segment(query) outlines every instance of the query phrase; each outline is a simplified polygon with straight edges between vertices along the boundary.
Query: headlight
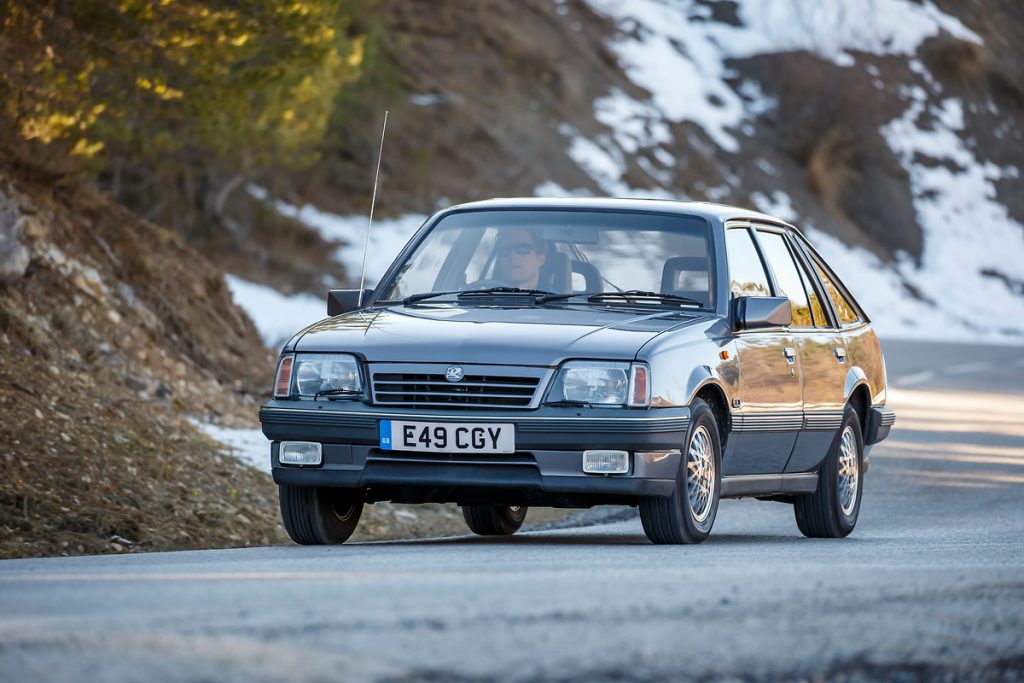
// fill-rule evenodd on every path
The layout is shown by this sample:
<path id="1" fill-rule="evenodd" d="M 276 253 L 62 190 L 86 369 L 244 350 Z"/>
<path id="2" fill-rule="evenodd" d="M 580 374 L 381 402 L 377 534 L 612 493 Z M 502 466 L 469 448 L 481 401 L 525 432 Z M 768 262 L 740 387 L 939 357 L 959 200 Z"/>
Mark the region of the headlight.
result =
<path id="1" fill-rule="evenodd" d="M 571 361 L 564 364 L 558 373 L 548 396 L 548 403 L 568 402 L 613 407 L 618 406 L 645 407 L 650 405 L 650 388 L 647 365 L 642 363 L 598 361 Z"/>
<path id="2" fill-rule="evenodd" d="M 332 395 L 358 397 L 362 395 L 362 384 L 358 362 L 355 357 L 347 354 L 300 354 L 295 354 L 294 367 L 295 385 L 299 396 L 313 396 L 326 393 Z"/>

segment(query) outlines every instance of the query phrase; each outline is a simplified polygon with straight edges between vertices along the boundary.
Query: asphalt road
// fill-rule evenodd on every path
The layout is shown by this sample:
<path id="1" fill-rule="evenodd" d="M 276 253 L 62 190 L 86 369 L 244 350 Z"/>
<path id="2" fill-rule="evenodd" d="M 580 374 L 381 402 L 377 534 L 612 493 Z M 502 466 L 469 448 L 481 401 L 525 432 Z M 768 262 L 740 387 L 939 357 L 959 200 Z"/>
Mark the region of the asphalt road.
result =
<path id="1" fill-rule="evenodd" d="M 851 537 L 840 541 L 802 539 L 787 504 L 725 500 L 709 541 L 697 547 L 657 547 L 647 543 L 636 515 L 592 515 L 590 526 L 525 533 L 508 540 L 461 538 L 309 548 L 288 547 L 0 562 L 0 681 L 432 681 L 789 680 L 1024 680 L 1024 348 L 885 343 L 897 425 L 889 439 L 873 449 L 859 526 Z"/>

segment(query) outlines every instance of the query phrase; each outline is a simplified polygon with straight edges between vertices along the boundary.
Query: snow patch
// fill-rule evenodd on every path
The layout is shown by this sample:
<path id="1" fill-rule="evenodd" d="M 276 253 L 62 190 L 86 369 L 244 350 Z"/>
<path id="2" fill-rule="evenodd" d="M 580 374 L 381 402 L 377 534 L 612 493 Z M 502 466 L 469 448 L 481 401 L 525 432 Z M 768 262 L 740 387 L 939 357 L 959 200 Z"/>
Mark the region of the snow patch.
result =
<path id="1" fill-rule="evenodd" d="M 784 192 L 776 190 L 772 192 L 771 197 L 759 192 L 755 192 L 751 194 L 751 198 L 757 208 L 764 213 L 775 216 L 787 222 L 795 222 L 798 216 L 792 205 L 790 197 Z"/>
<path id="2" fill-rule="evenodd" d="M 867 9 L 863 0 L 774 0 L 742 0 L 736 4 L 741 26 L 711 21 L 709 8 L 694 1 L 669 3 L 664 0 L 589 0 L 592 7 L 615 22 L 622 31 L 611 44 L 632 82 L 650 92 L 650 103 L 633 100 L 617 90 L 595 104 L 596 118 L 613 128 L 615 138 L 626 152 L 632 151 L 636 120 L 656 121 L 658 112 L 663 120 L 696 122 L 721 149 L 736 153 L 740 147 L 732 131 L 742 129 L 745 119 L 772 110 L 776 104 L 763 95 L 756 83 L 742 82 L 739 94 L 728 81 L 736 75 L 726 64 L 727 60 L 792 51 L 807 50 L 844 67 L 854 64 L 853 51 L 882 55 L 912 55 L 923 41 L 943 31 L 968 42 L 982 43 L 981 39 L 955 18 L 942 12 L 931 1 L 920 4 L 899 0 L 874 0 Z"/>
<path id="3" fill-rule="evenodd" d="M 367 216 L 342 216 L 324 211 L 310 204 L 297 207 L 282 201 L 276 201 L 273 206 L 280 213 L 319 231 L 325 240 L 344 243 L 335 253 L 335 259 L 344 266 L 351 287 L 358 287 L 368 223 Z M 371 231 L 366 263 L 366 287 L 372 287 L 376 284 L 402 248 L 428 217 L 420 214 L 409 214 L 395 219 L 375 219 Z"/>
<path id="4" fill-rule="evenodd" d="M 264 342 L 271 349 L 278 348 L 299 330 L 326 317 L 326 299 L 307 294 L 287 296 L 267 286 L 251 282 L 230 274 L 224 276 L 234 300 L 252 319 Z"/>
<path id="5" fill-rule="evenodd" d="M 554 181 L 548 181 L 537 186 L 533 189 L 533 196 L 546 198 L 581 197 L 593 196 L 591 192 L 584 188 L 580 188 L 570 191 Z"/>
<path id="6" fill-rule="evenodd" d="M 1012 218 L 1005 207 L 997 201 L 995 181 L 1016 177 L 1017 169 L 980 161 L 958 134 L 964 127 L 962 102 L 949 97 L 933 105 L 922 99 L 914 99 L 903 115 L 881 128 L 882 135 L 910 176 L 916 214 L 924 235 L 924 245 L 920 267 L 908 260 L 900 264 L 900 274 L 919 290 L 935 298 L 935 306 L 962 320 L 982 337 L 1024 340 L 1024 298 L 1010 290 L 1002 280 L 984 273 L 1017 274 L 1024 259 L 1024 226 Z"/>
<path id="7" fill-rule="evenodd" d="M 301 329 L 326 317 L 326 299 L 307 294 L 287 296 L 269 287 L 251 282 L 233 275 L 227 275 L 226 280 L 235 301 L 252 319 L 268 347 L 277 348 Z M 298 207 L 282 201 L 272 201 L 272 205 L 280 214 L 296 220 L 318 231 L 326 241 L 343 243 L 335 252 L 334 257 L 345 269 L 349 287 L 358 287 L 368 218 L 361 216 L 341 216 L 323 211 L 309 204 Z M 400 218 L 374 221 L 367 253 L 365 286 L 373 288 L 410 238 L 426 219 L 425 215 L 409 214 Z M 247 189 L 253 197 L 264 201 L 271 201 L 268 191 L 258 186 L 251 186 Z"/>
<path id="8" fill-rule="evenodd" d="M 671 136 L 667 126 L 658 110 L 650 104 L 641 102 L 627 95 L 619 89 L 613 89 L 609 95 L 596 101 L 594 105 L 596 119 L 612 129 L 615 140 L 624 152 L 635 153 L 642 148 L 653 147 L 671 142 Z"/>
<path id="9" fill-rule="evenodd" d="M 573 137 L 567 154 L 593 179 L 604 192 L 611 196 L 622 196 L 628 193 L 628 187 L 620 180 L 625 171 L 625 164 L 621 154 L 614 146 L 609 150 L 588 139 L 578 135 Z"/>
<path id="10" fill-rule="evenodd" d="M 246 464 L 267 473 L 271 473 L 270 451 L 270 442 L 259 428 L 229 428 L 198 420 L 194 418 L 189 418 L 190 422 L 205 433 L 212 439 L 220 443 L 225 447 L 224 452 Z"/>
<path id="11" fill-rule="evenodd" d="M 634 188 L 622 179 L 627 170 L 626 162 L 622 151 L 615 140 L 605 135 L 597 136 L 597 142 L 584 137 L 569 125 L 563 124 L 559 130 L 571 140 L 567 155 L 588 174 L 607 196 L 622 197 L 666 199 L 677 199 L 677 196 L 661 188 Z M 556 183 L 549 181 L 536 187 L 534 193 L 538 196 L 557 196 L 552 193 L 560 190 L 559 196 L 590 196 L 589 192 L 584 189 L 566 191 Z M 637 164 L 653 179 L 665 185 L 670 181 L 670 173 L 658 168 L 645 157 L 637 157 Z M 632 149 L 639 149 L 640 141 L 650 142 L 656 138 L 638 136 L 639 129 L 618 136 L 627 141 Z M 653 148 L 664 153 L 655 157 L 661 160 L 668 159 L 674 165 L 672 157 L 658 148 Z"/>
<path id="12" fill-rule="evenodd" d="M 423 107 L 443 104 L 445 100 L 444 96 L 436 93 L 426 93 L 424 94 L 413 94 L 409 99 L 412 104 Z"/>
<path id="13" fill-rule="evenodd" d="M 883 262 L 871 252 L 859 247 L 850 247 L 831 235 L 811 228 L 806 228 L 802 231 L 867 312 L 877 333 L 883 338 L 906 339 L 932 339 L 973 341 L 979 338 L 978 333 L 970 329 L 965 319 L 914 297 L 906 290 L 904 279 L 896 268 Z M 998 337 L 989 341 L 1006 341 Z"/>

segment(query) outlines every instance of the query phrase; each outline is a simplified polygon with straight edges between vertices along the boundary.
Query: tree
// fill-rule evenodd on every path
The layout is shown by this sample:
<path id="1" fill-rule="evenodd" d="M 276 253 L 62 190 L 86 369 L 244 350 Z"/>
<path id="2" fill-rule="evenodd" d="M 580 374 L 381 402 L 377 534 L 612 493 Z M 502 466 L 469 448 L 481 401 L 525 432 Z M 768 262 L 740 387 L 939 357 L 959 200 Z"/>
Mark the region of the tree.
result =
<path id="1" fill-rule="evenodd" d="M 366 40 L 352 29 L 352 14 L 334 0 L 0 0 L 0 140 L 8 153 L 29 164 L 100 171 L 120 161 L 158 174 L 222 163 L 241 170 L 270 163 L 303 164 L 324 134 L 339 89 L 358 75 Z"/>

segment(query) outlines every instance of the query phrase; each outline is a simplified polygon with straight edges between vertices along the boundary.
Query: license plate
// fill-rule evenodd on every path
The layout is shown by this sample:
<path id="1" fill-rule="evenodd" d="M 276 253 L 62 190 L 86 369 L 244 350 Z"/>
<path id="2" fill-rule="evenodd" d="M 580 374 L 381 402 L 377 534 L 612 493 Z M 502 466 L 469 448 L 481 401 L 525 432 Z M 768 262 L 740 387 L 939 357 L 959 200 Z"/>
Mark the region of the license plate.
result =
<path id="1" fill-rule="evenodd" d="M 410 422 L 389 420 L 380 420 L 380 448 L 387 450 L 443 452 L 452 453 L 464 452 L 473 453 L 515 453 L 515 431 L 514 424 L 506 423 L 494 424 Z"/>

